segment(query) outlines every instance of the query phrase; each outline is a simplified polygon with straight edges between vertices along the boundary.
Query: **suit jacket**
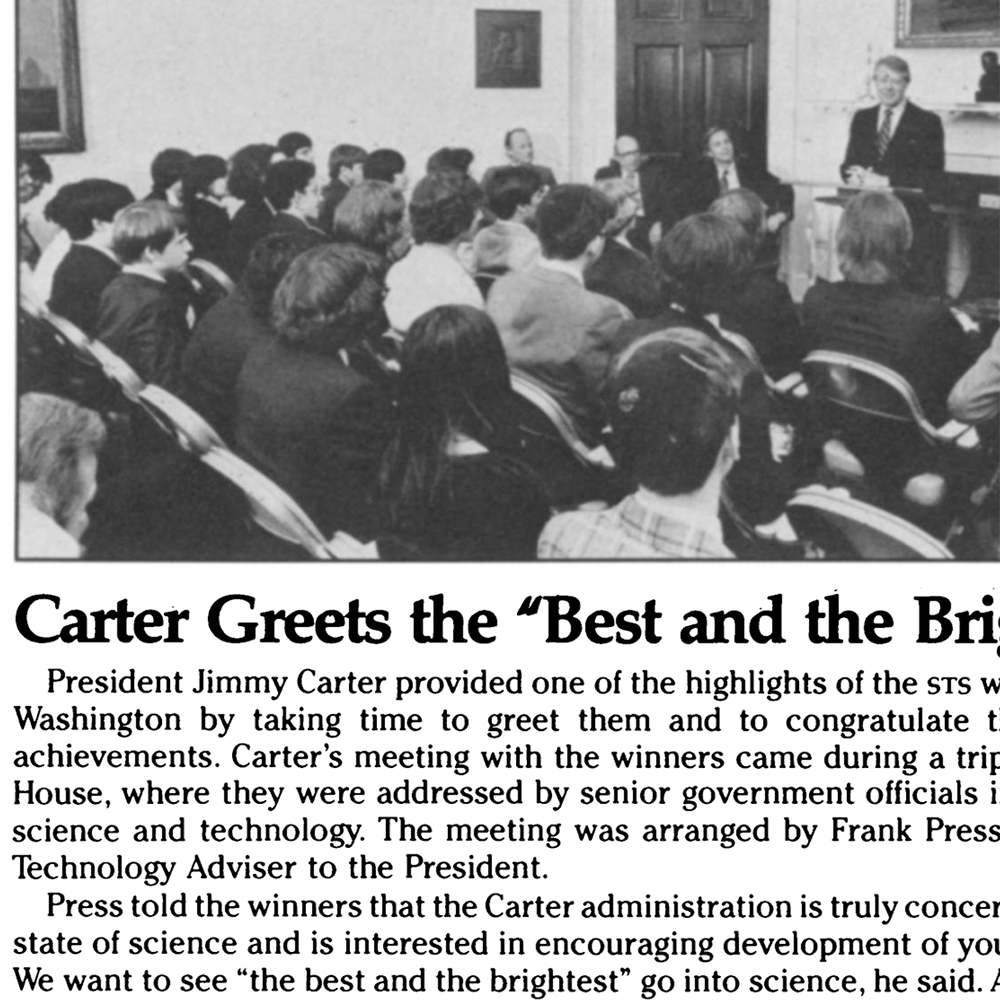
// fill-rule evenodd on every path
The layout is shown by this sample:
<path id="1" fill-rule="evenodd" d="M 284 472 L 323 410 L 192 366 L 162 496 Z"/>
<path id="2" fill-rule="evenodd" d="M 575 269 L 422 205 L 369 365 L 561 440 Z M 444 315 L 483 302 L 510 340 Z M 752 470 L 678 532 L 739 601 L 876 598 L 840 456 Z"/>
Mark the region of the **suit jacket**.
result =
<path id="1" fill-rule="evenodd" d="M 231 223 L 228 213 L 221 206 L 203 198 L 198 198 L 185 208 L 188 225 L 188 234 L 192 247 L 192 256 L 207 260 L 226 270 L 228 263 L 226 252 Z"/>
<path id="2" fill-rule="evenodd" d="M 392 406 L 388 395 L 342 361 L 339 356 L 320 353 L 275 339 L 258 345 L 249 354 L 238 377 L 234 445 L 240 454 L 284 489 L 303 507 L 327 538 L 341 529 L 367 542 L 377 528 L 371 502 L 379 462 L 392 426 Z"/>
<path id="3" fill-rule="evenodd" d="M 879 105 L 856 112 L 851 122 L 849 143 L 840 172 L 846 181 L 847 169 L 852 166 L 866 167 L 886 176 L 893 187 L 906 187 L 923 189 L 930 195 L 940 180 L 945 168 L 944 137 L 940 116 L 907 103 L 883 158 L 878 157 L 878 140 Z"/>
<path id="4" fill-rule="evenodd" d="M 121 270 L 120 264 L 106 253 L 87 245 L 74 243 L 56 269 L 53 279 L 49 309 L 73 323 L 91 338 L 96 334 L 100 312 L 101 298 L 106 287 L 117 277 Z"/>
<path id="5" fill-rule="evenodd" d="M 746 161 L 738 160 L 735 165 L 740 187 L 754 192 L 764 201 L 769 214 L 784 212 L 790 220 L 794 215 L 794 191 L 791 185 L 783 184 L 774 175 Z M 681 197 L 683 209 L 682 216 L 707 211 L 715 200 L 724 193 L 720 186 L 718 170 L 714 162 L 705 156 L 691 166 Z"/>
<path id="6" fill-rule="evenodd" d="M 650 229 L 659 222 L 664 233 L 684 215 L 680 201 L 680 190 L 675 179 L 664 162 L 656 159 L 648 159 L 641 164 L 638 173 L 643 215 L 638 218 L 628 237 L 633 246 L 642 253 L 648 255 L 651 251 L 649 237 Z M 614 159 L 607 166 L 598 171 L 597 177 L 623 177 L 622 165 Z"/>
<path id="7" fill-rule="evenodd" d="M 609 239 L 600 258 L 586 271 L 585 280 L 587 289 L 616 300 L 630 310 L 636 318 L 653 317 L 664 308 L 663 296 L 657 271 L 647 257 L 638 251 L 625 246 L 616 239 Z"/>
<path id="8" fill-rule="evenodd" d="M 543 166 L 531 164 L 531 167 L 539 177 L 543 187 L 554 187 L 557 183 L 555 176 L 550 168 Z M 495 166 L 487 168 L 482 177 L 481 185 L 484 191 L 488 191 L 493 178 L 497 170 L 513 165 L 509 163 L 501 166 Z"/>
<path id="9" fill-rule="evenodd" d="M 535 381 L 560 403 L 574 424 L 581 439 L 590 446 L 598 445 L 606 419 L 602 395 L 612 355 L 613 338 L 621 323 L 632 316 L 627 309 L 612 299 L 587 291 L 572 275 L 537 264 L 525 271 L 508 273 L 493 283 L 486 308 L 497 326 L 511 367 Z"/>

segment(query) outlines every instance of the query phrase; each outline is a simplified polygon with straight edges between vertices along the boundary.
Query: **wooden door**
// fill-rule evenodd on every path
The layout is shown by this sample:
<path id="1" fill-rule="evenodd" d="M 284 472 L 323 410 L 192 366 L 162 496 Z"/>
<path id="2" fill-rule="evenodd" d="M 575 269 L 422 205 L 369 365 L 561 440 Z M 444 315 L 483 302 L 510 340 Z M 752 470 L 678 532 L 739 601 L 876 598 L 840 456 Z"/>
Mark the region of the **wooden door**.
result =
<path id="1" fill-rule="evenodd" d="M 702 134 L 709 125 L 722 124 L 735 130 L 737 143 L 762 166 L 766 163 L 768 0 L 617 0 L 618 48 L 617 101 L 618 134 L 635 134 L 647 152 L 674 162 L 699 154 Z"/>

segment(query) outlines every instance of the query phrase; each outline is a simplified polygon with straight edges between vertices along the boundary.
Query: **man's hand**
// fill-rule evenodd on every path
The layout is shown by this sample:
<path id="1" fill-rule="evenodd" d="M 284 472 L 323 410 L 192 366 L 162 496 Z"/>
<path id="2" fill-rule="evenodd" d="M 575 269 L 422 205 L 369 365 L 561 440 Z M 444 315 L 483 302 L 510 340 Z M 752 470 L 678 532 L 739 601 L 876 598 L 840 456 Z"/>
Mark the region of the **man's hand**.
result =
<path id="1" fill-rule="evenodd" d="M 865 182 L 865 178 L 869 171 L 868 169 L 857 165 L 852 165 L 847 168 L 846 173 L 846 183 L 852 186 L 863 186 Z"/>
<path id="2" fill-rule="evenodd" d="M 783 212 L 776 212 L 768 217 L 766 223 L 768 232 L 773 234 L 778 232 L 781 228 L 788 220 L 787 214 Z"/>

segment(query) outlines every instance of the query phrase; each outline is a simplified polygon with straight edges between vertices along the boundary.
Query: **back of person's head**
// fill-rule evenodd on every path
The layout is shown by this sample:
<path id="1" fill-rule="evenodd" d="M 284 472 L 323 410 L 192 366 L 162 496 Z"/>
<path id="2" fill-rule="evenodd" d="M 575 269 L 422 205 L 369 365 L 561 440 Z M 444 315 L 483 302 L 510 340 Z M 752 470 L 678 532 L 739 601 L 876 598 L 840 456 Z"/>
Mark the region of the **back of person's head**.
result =
<path id="1" fill-rule="evenodd" d="M 537 232 L 545 258 L 572 261 L 582 257 L 592 242 L 601 235 L 614 213 L 612 205 L 604 195 L 590 186 L 568 184 L 558 185 L 548 192 L 539 205 L 536 216 Z"/>
<path id="2" fill-rule="evenodd" d="M 272 312 L 273 325 L 279 338 L 290 344 L 319 353 L 330 353 L 356 343 L 370 335 L 383 332 L 387 327 L 382 304 L 384 295 L 381 282 L 382 260 L 371 252 L 351 244 L 326 244 L 304 252 L 294 260 L 275 291 Z"/>
<path id="3" fill-rule="evenodd" d="M 53 178 L 51 167 L 41 154 L 33 150 L 23 150 L 18 152 L 17 162 L 19 171 L 23 168 L 31 179 L 40 187 L 52 182 Z"/>
<path id="4" fill-rule="evenodd" d="M 366 180 L 382 181 L 391 184 L 395 181 L 396 177 L 404 173 L 406 169 L 406 162 L 404 156 L 394 149 L 383 148 L 375 150 L 369 154 L 364 162 L 363 171 Z"/>
<path id="5" fill-rule="evenodd" d="M 537 171 L 529 167 L 512 165 L 498 168 L 491 174 L 485 194 L 488 207 L 500 219 L 509 221 L 520 207 L 529 205 L 543 186 L 541 178 Z"/>
<path id="6" fill-rule="evenodd" d="M 277 143 L 277 149 L 286 159 L 295 159 L 303 150 L 311 150 L 313 146 L 312 140 L 307 134 L 293 130 L 281 136 Z"/>
<path id="7" fill-rule="evenodd" d="M 52 219 L 63 225 L 72 241 L 85 240 L 93 234 L 95 221 L 111 223 L 119 211 L 136 201 L 128 187 L 106 179 L 87 179 L 62 187 L 57 195 L 59 205 L 56 210 L 57 219 Z"/>
<path id="8" fill-rule="evenodd" d="M 665 497 L 692 493 L 704 486 L 731 434 L 737 414 L 740 388 L 739 375 L 722 349 L 703 334 L 691 329 L 673 328 L 649 334 L 630 345 L 613 363 L 609 388 L 608 407 L 612 429 L 611 449 L 621 466 L 631 472 L 642 486 Z"/>
<path id="9" fill-rule="evenodd" d="M 227 176 L 228 172 L 228 165 L 226 160 L 219 156 L 208 154 L 202 154 L 192 158 L 185 169 L 182 181 L 182 199 L 186 206 L 195 200 L 199 196 L 207 195 L 215 182 Z"/>
<path id="10" fill-rule="evenodd" d="M 138 263 L 147 249 L 160 253 L 183 228 L 181 216 L 160 200 L 133 203 L 121 210 L 115 218 L 112 235 L 112 250 L 124 265 Z"/>
<path id="11" fill-rule="evenodd" d="M 836 246 L 841 270 L 848 281 L 864 284 L 885 284 L 902 278 L 906 272 L 908 255 L 913 243 L 913 231 L 909 214 L 901 201 L 888 191 L 860 191 L 848 201 L 837 229 Z"/>
<path id="12" fill-rule="evenodd" d="M 670 229 L 655 250 L 655 260 L 672 299 L 690 313 L 700 317 L 718 311 L 732 287 L 744 276 L 752 260 L 752 245 L 738 222 L 710 213 L 701 213 L 687 217 Z"/>
<path id="13" fill-rule="evenodd" d="M 740 188 L 728 192 L 717 199 L 710 207 L 711 212 L 720 217 L 730 219 L 738 223 L 757 249 L 766 232 L 767 212 L 765 203 L 756 193 L 744 188 Z"/>
<path id="14" fill-rule="evenodd" d="M 322 234 L 308 230 L 270 234 L 257 242 L 252 249 L 240 281 L 240 285 L 251 309 L 258 317 L 269 319 L 275 290 L 291 264 L 299 255 L 325 242 Z"/>
<path id="15" fill-rule="evenodd" d="M 429 173 L 414 188 L 409 208 L 414 240 L 417 244 L 426 243 L 445 245 L 469 236 L 483 198 L 480 186 L 466 174 L 449 171 Z"/>
<path id="16" fill-rule="evenodd" d="M 62 228 L 68 229 L 69 218 L 71 209 L 71 203 L 73 198 L 72 185 L 64 185 L 58 189 L 53 197 L 49 199 L 44 208 L 43 215 L 45 219 Z"/>
<path id="17" fill-rule="evenodd" d="M 399 240 L 402 234 L 406 205 L 404 195 L 389 183 L 382 181 L 366 180 L 349 191 L 339 203 L 335 211 L 333 221 L 333 237 L 335 241 L 354 243 L 383 255 Z"/>
<path id="18" fill-rule="evenodd" d="M 627 183 L 621 177 L 613 177 L 596 181 L 593 187 L 609 201 L 613 208 L 614 214 L 606 226 L 604 231 L 606 236 L 613 237 L 623 232 L 631 223 L 635 217 L 637 207 L 632 193 Z"/>
<path id="19" fill-rule="evenodd" d="M 276 163 L 269 167 L 264 184 L 264 195 L 276 211 L 283 211 L 290 207 L 296 193 L 304 192 L 317 173 L 314 164 L 301 160 L 284 160 Z"/>
<path id="20" fill-rule="evenodd" d="M 93 495 L 95 467 L 93 463 L 104 444 L 106 434 L 104 425 L 98 414 L 60 397 L 30 392 L 19 399 L 18 482 L 31 488 L 31 499 L 34 506 L 78 538 L 86 523 L 82 514 Z"/>
<path id="21" fill-rule="evenodd" d="M 277 148 L 268 144 L 251 144 L 241 148 L 232 157 L 228 184 L 230 193 L 233 197 L 243 201 L 256 202 L 264 198 L 263 185 L 267 172 Z"/>
<path id="22" fill-rule="evenodd" d="M 446 171 L 452 171 L 463 174 L 467 174 L 474 159 L 474 155 L 470 149 L 458 147 L 442 147 L 433 153 L 428 159 L 426 166 L 427 173 Z"/>
<path id="23" fill-rule="evenodd" d="M 165 192 L 181 181 L 188 166 L 193 157 L 191 153 L 185 150 L 177 148 L 167 148 L 158 153 L 154 158 L 151 165 L 151 174 L 154 190 L 158 192 Z"/>
<path id="24" fill-rule="evenodd" d="M 333 147 L 329 155 L 328 164 L 329 176 L 331 180 L 339 179 L 341 168 L 351 169 L 360 164 L 363 165 L 366 161 L 368 155 L 364 149 L 358 146 L 349 144 L 340 144 Z"/>

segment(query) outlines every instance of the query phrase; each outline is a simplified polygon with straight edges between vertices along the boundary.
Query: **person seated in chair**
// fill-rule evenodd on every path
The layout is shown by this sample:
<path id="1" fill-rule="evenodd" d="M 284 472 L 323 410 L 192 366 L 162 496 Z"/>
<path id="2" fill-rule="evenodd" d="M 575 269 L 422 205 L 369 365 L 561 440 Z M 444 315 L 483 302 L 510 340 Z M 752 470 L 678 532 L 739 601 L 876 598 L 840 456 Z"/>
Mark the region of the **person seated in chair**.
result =
<path id="1" fill-rule="evenodd" d="M 151 167 L 152 188 L 144 201 L 162 201 L 176 208 L 182 207 L 182 188 L 184 173 L 194 156 L 186 150 L 175 148 L 167 148 L 158 153 L 153 159 Z"/>
<path id="2" fill-rule="evenodd" d="M 269 168 L 264 185 L 265 196 L 276 213 L 270 221 L 269 233 L 312 231 L 319 233 L 326 233 L 315 224 L 320 209 L 321 195 L 314 165 L 303 160 L 287 160 L 278 162 Z"/>
<path id="3" fill-rule="evenodd" d="M 203 259 L 225 270 L 226 264 L 226 250 L 231 223 L 229 215 L 223 205 L 223 200 L 228 194 L 227 178 L 229 170 L 227 162 L 221 157 L 207 154 L 194 157 L 187 166 L 182 183 L 182 203 L 187 222 L 193 257 Z"/>
<path id="4" fill-rule="evenodd" d="M 530 227 L 534 221 L 538 205 L 545 192 L 537 172 L 525 166 L 512 166 L 497 169 L 493 172 L 490 186 L 485 192 L 487 206 L 496 218 L 495 222 L 479 230 L 474 241 L 476 271 L 499 274 L 509 270 L 522 270 L 534 263 L 541 251 L 538 238 Z"/>
<path id="5" fill-rule="evenodd" d="M 600 511 L 576 511 L 559 514 L 545 527 L 537 551 L 540 559 L 646 559 L 733 558 L 733 553 L 724 545 L 720 511 L 723 482 L 739 454 L 739 376 L 724 349 L 697 330 L 678 327 L 641 336 L 613 363 L 608 407 L 612 429 L 610 445 L 620 466 L 632 474 L 639 488 L 614 507 Z"/>
<path id="6" fill-rule="evenodd" d="M 948 398 L 948 409 L 952 416 L 961 421 L 976 424 L 992 424 L 992 437 L 997 437 L 996 419 L 1000 413 L 1000 330 L 994 336 L 990 345 L 953 387 Z"/>
<path id="7" fill-rule="evenodd" d="M 379 148 L 369 154 L 363 165 L 364 180 L 373 180 L 388 183 L 401 192 L 405 192 L 409 186 L 409 178 L 406 172 L 406 161 L 402 154 L 393 149 L 385 148 Z"/>
<path id="8" fill-rule="evenodd" d="M 322 202 L 318 217 L 318 225 L 325 232 L 332 233 L 332 219 L 337 206 L 350 189 L 364 180 L 364 166 L 367 159 L 367 153 L 363 148 L 349 144 L 339 144 L 331 150 L 328 160 L 329 181 L 322 191 Z"/>
<path id="9" fill-rule="evenodd" d="M 556 179 L 551 169 L 534 163 L 535 152 L 533 140 L 527 129 L 519 127 L 508 131 L 504 138 L 504 148 L 509 165 L 518 166 L 527 166 L 538 175 L 541 187 L 550 188 L 556 185 Z M 484 189 L 489 187 L 494 173 L 503 166 L 494 166 L 488 168 L 483 175 L 482 182 Z"/>
<path id="10" fill-rule="evenodd" d="M 314 162 L 313 140 L 306 134 L 301 132 L 293 131 L 281 136 L 277 143 L 277 148 L 284 158 L 288 160 L 298 159 L 310 162 Z"/>
<path id="11" fill-rule="evenodd" d="M 252 249 L 269 231 L 274 213 L 264 194 L 264 181 L 277 149 L 267 144 L 251 144 L 240 149 L 232 157 L 228 181 L 229 192 L 232 197 L 243 202 L 233 217 L 228 237 L 225 256 L 227 272 L 234 281 L 238 281 Z"/>

